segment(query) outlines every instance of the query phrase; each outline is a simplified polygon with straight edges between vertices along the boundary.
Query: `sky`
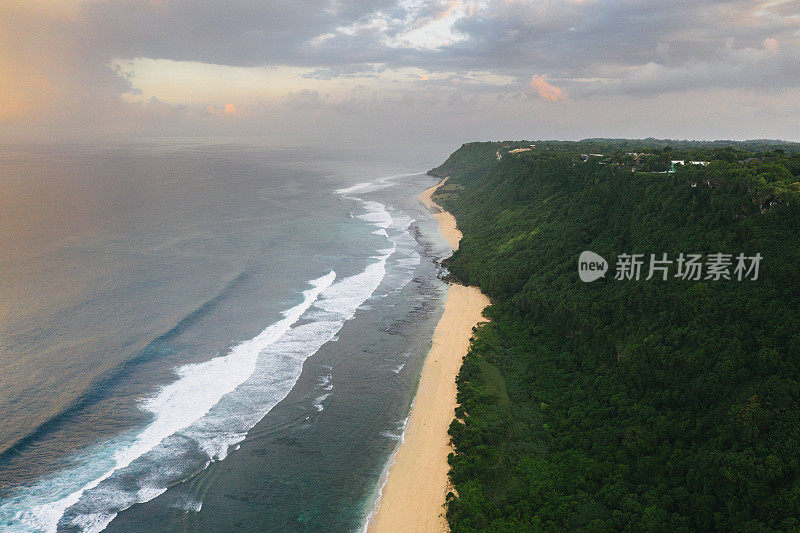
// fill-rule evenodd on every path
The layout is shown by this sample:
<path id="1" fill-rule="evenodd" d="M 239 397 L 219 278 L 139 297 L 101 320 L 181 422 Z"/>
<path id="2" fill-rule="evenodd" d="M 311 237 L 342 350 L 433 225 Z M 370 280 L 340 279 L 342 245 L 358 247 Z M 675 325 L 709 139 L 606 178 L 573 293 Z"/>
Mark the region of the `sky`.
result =
<path id="1" fill-rule="evenodd" d="M 143 140 L 162 137 L 194 137 L 278 140 L 335 138 L 351 142 L 451 142 L 492 139 L 577 139 L 589 137 L 648 137 L 707 139 L 777 138 L 800 141 L 800 0 L 741 1 L 665 0 L 290 0 L 1 0 L 0 5 L 0 140 Z"/>

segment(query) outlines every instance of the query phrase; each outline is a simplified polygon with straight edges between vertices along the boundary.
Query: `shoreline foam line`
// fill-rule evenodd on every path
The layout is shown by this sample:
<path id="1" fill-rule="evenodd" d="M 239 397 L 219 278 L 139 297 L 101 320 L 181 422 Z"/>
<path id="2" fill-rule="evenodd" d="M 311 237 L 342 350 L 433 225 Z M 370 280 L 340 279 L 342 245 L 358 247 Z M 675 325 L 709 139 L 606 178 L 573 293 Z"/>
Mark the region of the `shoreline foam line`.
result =
<path id="1" fill-rule="evenodd" d="M 77 504 L 66 510 L 59 523 L 88 532 L 102 531 L 118 512 L 135 504 L 148 501 L 163 492 L 163 487 L 170 486 L 186 478 L 186 467 L 174 474 L 163 465 L 182 465 L 188 445 L 203 454 L 206 469 L 210 462 L 224 459 L 228 452 L 246 438 L 248 431 L 290 393 L 302 372 L 304 361 L 315 353 L 327 342 L 334 338 L 344 324 L 354 316 L 362 304 L 371 297 L 387 275 L 386 261 L 395 253 L 396 246 L 377 251 L 363 271 L 331 283 L 302 315 L 310 321 L 291 326 L 285 334 L 258 354 L 257 367 L 251 376 L 215 404 L 208 413 L 185 428 L 166 438 L 150 452 L 84 495 Z M 367 212 L 359 218 L 377 227 L 392 226 L 392 221 L 382 204 L 374 202 L 361 205 Z M 130 481 L 139 489 L 131 491 Z"/>
<path id="2" fill-rule="evenodd" d="M 267 327 L 258 335 L 235 346 L 225 355 L 216 357 L 204 362 L 185 365 L 176 369 L 177 380 L 160 388 L 155 395 L 140 402 L 142 410 L 153 413 L 154 419 L 126 445 L 117 450 L 102 471 L 86 472 L 81 486 L 55 501 L 42 503 L 27 511 L 18 511 L 13 518 L 21 525 L 27 526 L 34 530 L 55 531 L 58 523 L 68 509 L 77 503 L 85 493 L 152 450 L 166 438 L 186 428 L 204 416 L 225 396 L 249 378 L 255 371 L 259 352 L 282 337 L 319 298 L 323 291 L 332 285 L 337 274 L 332 271 L 326 275 L 310 281 L 311 288 L 304 291 L 301 303 L 283 312 L 284 318 Z M 201 392 L 194 396 L 192 410 L 175 415 L 181 409 L 176 404 L 183 401 L 182 395 L 192 390 Z M 154 497 L 161 493 L 153 490 Z"/>
<path id="3" fill-rule="evenodd" d="M 362 182 L 348 187 L 335 190 L 334 193 L 344 196 L 351 194 L 363 194 L 383 189 L 398 184 L 392 180 L 400 178 L 414 176 L 424 174 L 424 170 L 417 172 L 409 172 L 381 177 L 369 182 Z"/>
<path id="4" fill-rule="evenodd" d="M 268 335 L 267 331 L 230 349 L 228 354 L 200 363 L 176 368 L 177 379 L 140 403 L 140 408 L 155 415 L 150 424 L 96 445 L 74 457 L 73 465 L 18 491 L 0 504 L 0 530 L 12 525 L 12 531 L 53 531 L 60 525 L 84 531 L 102 531 L 120 511 L 159 496 L 170 486 L 185 479 L 187 474 L 222 459 L 246 437 L 248 431 L 290 392 L 302 372 L 303 362 L 337 334 L 346 321 L 353 317 L 363 302 L 370 298 L 387 275 L 387 259 L 406 245 L 396 240 L 403 231 L 381 203 L 348 197 L 357 200 L 365 212 L 356 217 L 380 230 L 389 229 L 391 246 L 376 252 L 362 272 L 336 281 L 334 272 L 310 282 L 316 285 L 304 293 L 314 292 L 313 299 L 304 298 L 301 307 L 283 312 L 287 320 L 296 316 L 273 342 L 254 351 L 256 369 L 249 375 L 220 363 L 240 347 Z M 228 380 L 218 383 L 212 378 L 229 370 L 246 379 L 230 388 Z M 216 403 L 195 402 L 195 396 L 202 397 L 209 392 L 217 399 Z M 310 321 L 295 324 L 302 315 Z M 165 437 L 166 428 L 176 430 Z M 267 330 L 279 324 L 286 325 L 281 319 Z M 223 390 L 220 398 L 217 384 Z M 143 439 L 152 445 L 144 446 Z"/>
<path id="5" fill-rule="evenodd" d="M 444 515 L 445 498 L 449 487 L 447 455 L 451 452 L 450 439 L 447 430 L 454 417 L 457 390 L 455 381 L 464 356 L 468 352 L 473 327 L 481 321 L 483 309 L 489 304 L 489 299 L 476 288 L 453 284 L 449 287 L 443 315 L 436 327 L 431 348 L 424 363 L 417 392 L 400 443 L 389 460 L 385 476 L 381 477 L 375 509 L 367 517 L 363 529 L 370 532 L 417 531 L 432 532 L 449 530 Z M 417 198 L 434 212 L 443 236 L 456 249 L 461 236 L 456 226 L 454 217 L 432 201 L 431 197 L 440 184 L 426 190 Z"/>

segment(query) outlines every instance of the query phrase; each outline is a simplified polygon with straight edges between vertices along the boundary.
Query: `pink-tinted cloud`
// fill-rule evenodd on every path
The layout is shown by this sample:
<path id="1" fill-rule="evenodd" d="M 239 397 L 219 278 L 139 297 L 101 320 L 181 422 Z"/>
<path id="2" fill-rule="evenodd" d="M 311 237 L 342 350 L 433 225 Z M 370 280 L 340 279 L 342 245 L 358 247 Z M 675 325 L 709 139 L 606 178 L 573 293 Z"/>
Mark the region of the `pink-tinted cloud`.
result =
<path id="1" fill-rule="evenodd" d="M 539 97 L 550 102 L 557 102 L 565 100 L 567 97 L 566 93 L 559 88 L 547 82 L 546 75 L 533 75 L 529 83 L 529 87 L 536 91 Z"/>
<path id="2" fill-rule="evenodd" d="M 452 0 L 444 5 L 440 6 L 440 9 L 434 14 L 434 18 L 437 20 L 445 18 L 455 9 L 462 6 L 462 0 Z"/>

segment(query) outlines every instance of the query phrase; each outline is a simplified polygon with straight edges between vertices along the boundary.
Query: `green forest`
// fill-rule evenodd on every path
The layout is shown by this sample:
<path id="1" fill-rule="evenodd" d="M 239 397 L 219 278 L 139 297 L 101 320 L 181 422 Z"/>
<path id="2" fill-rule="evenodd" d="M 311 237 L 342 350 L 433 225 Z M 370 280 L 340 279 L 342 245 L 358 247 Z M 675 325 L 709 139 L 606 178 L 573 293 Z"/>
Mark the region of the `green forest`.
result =
<path id="1" fill-rule="evenodd" d="M 445 264 L 453 281 L 477 286 L 493 300 L 459 373 L 457 414 L 449 430 L 456 452 L 449 457 L 454 492 L 448 494 L 447 517 L 452 531 L 800 531 L 800 168 L 800 145 L 774 141 L 716 142 L 592 139 L 576 142 L 538 141 L 469 143 L 429 174 L 449 178 L 433 198 L 454 215 L 464 235 L 459 248 Z M 650 254 L 674 258 L 688 253 L 762 256 L 758 279 L 684 279 L 677 277 L 645 279 Z M 578 256 L 587 249 L 608 260 L 609 274 L 587 284 L 578 278 Z M 614 279 L 615 259 L 622 254 L 644 254 L 643 276 L 638 281 Z"/>

